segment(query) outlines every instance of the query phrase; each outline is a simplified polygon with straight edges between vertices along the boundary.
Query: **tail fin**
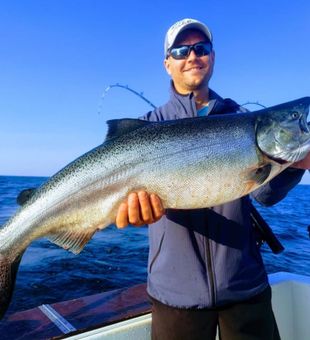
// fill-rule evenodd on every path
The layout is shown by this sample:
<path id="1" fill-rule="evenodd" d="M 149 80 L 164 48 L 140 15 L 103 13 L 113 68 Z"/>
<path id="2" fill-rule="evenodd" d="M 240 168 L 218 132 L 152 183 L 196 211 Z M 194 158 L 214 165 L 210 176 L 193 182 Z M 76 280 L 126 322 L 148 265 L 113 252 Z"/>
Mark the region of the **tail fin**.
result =
<path id="1" fill-rule="evenodd" d="M 0 253 L 0 319 L 2 319 L 8 308 L 10 304 L 15 284 L 16 278 L 17 273 L 21 259 L 23 254 L 22 254 L 12 263 L 4 256 Z"/>

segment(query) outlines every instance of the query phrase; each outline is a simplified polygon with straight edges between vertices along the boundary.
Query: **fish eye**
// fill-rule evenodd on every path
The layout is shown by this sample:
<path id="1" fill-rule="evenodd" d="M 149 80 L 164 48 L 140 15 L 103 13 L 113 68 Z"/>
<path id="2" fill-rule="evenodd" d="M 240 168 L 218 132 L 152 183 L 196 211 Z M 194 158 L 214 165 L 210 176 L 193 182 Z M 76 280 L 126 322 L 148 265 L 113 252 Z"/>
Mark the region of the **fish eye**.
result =
<path id="1" fill-rule="evenodd" d="M 291 114 L 291 118 L 293 119 L 297 119 L 301 116 L 300 115 L 297 111 L 293 111 Z"/>

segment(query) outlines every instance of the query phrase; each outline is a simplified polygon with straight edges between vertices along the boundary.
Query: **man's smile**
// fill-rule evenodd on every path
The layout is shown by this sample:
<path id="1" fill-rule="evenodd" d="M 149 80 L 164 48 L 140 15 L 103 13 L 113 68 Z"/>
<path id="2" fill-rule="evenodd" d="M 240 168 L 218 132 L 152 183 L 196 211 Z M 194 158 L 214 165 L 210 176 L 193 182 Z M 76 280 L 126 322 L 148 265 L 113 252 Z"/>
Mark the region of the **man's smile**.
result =
<path id="1" fill-rule="evenodd" d="M 203 69 L 203 67 L 201 66 L 194 66 L 187 68 L 183 71 L 185 72 L 194 71 Z"/>

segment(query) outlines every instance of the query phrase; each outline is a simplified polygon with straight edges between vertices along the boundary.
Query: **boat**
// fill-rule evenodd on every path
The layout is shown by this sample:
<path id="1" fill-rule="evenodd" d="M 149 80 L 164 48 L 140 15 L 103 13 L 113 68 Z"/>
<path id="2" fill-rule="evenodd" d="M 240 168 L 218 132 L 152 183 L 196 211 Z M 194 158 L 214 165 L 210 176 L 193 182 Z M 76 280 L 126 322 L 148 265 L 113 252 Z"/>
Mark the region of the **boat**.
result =
<path id="1" fill-rule="evenodd" d="M 97 340 L 101 339 L 110 340 L 146 340 L 151 338 L 151 310 L 146 291 L 146 284 L 140 284 L 132 287 L 110 291 L 81 298 L 47 305 L 42 305 L 36 308 L 12 314 L 2 321 L 0 327 L 1 339 L 6 340 L 37 339 L 44 339 Z M 309 321 L 310 309 L 310 276 L 301 275 L 283 272 L 268 275 L 272 290 L 272 304 L 282 340 L 305 340 L 310 339 L 310 325 Z"/>

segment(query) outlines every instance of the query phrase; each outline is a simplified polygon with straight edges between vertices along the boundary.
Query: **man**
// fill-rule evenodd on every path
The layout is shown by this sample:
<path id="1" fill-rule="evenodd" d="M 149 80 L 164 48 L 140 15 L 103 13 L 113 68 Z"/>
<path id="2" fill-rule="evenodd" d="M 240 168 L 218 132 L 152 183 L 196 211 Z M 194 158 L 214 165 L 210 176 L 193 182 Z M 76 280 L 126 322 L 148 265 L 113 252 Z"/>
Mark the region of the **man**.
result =
<path id="1" fill-rule="evenodd" d="M 164 210 L 159 197 L 155 193 L 137 192 L 131 193 L 126 201 L 120 205 L 116 220 L 117 227 L 121 228 L 131 224 L 135 225 L 152 224 L 149 228 L 150 247 L 148 273 L 148 292 L 152 302 L 152 339 L 214 339 L 218 325 L 221 339 L 280 339 L 271 306 L 271 292 L 262 260 L 250 221 L 250 200 L 249 196 L 209 209 L 185 210 Z M 209 114 L 222 114 L 242 111 L 239 105 L 229 99 L 223 99 L 209 88 L 209 81 L 212 75 L 215 59 L 212 34 L 207 26 L 197 20 L 185 19 L 176 23 L 168 30 L 165 41 L 165 58 L 164 63 L 166 70 L 171 77 L 171 97 L 168 103 L 144 116 L 143 119 L 154 121 L 177 119 Z M 281 200 L 301 179 L 305 170 L 289 168 L 269 183 L 255 191 L 251 196 L 262 204 L 271 205 Z M 310 155 L 306 160 L 295 165 L 304 169 L 310 167 Z"/>

